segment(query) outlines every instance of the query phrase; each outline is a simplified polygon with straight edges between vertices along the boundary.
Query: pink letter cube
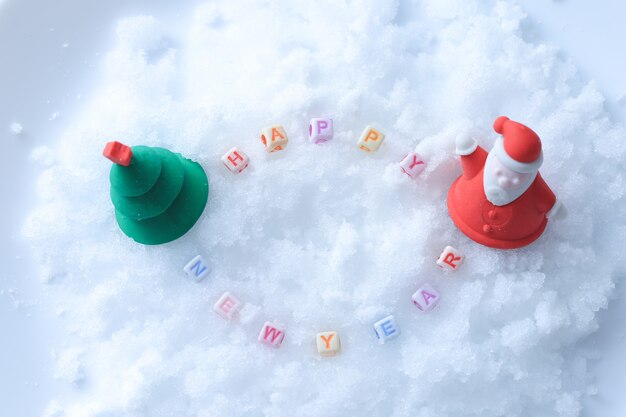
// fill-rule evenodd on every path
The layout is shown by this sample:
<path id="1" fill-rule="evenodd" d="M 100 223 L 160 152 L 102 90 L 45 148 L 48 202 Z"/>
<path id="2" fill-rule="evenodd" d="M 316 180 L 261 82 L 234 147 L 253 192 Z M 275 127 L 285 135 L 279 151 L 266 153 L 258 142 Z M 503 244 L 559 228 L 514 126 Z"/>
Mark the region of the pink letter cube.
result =
<path id="1" fill-rule="evenodd" d="M 242 305 L 241 301 L 229 292 L 225 292 L 219 299 L 216 303 L 213 308 L 215 312 L 221 316 L 226 319 L 232 319 L 241 307 Z"/>
<path id="2" fill-rule="evenodd" d="M 231 148 L 221 159 L 224 164 L 232 173 L 237 174 L 244 170 L 249 164 L 249 159 L 246 154 L 241 151 L 236 147 Z"/>
<path id="3" fill-rule="evenodd" d="M 437 261 L 437 264 L 444 269 L 448 270 L 453 271 L 457 270 L 459 266 L 460 266 L 464 259 L 464 255 L 458 250 L 450 246 L 446 246 Z"/>
<path id="4" fill-rule="evenodd" d="M 323 143 L 333 138 L 333 123 L 332 119 L 328 118 L 314 118 L 310 120 L 309 131 L 309 137 L 310 141 L 316 144 Z"/>
<path id="5" fill-rule="evenodd" d="M 418 153 L 412 151 L 401 161 L 400 165 L 404 173 L 408 175 L 413 178 L 417 177 L 425 168 L 425 163 L 422 158 Z"/>
<path id="6" fill-rule="evenodd" d="M 430 284 L 426 283 L 416 291 L 411 298 L 416 307 L 423 312 L 426 313 L 433 309 L 437 304 L 441 295 Z"/>
<path id="7" fill-rule="evenodd" d="M 278 324 L 273 323 L 269 322 L 265 322 L 258 337 L 258 341 L 276 348 L 280 347 L 284 339 L 285 333 L 284 327 Z"/>

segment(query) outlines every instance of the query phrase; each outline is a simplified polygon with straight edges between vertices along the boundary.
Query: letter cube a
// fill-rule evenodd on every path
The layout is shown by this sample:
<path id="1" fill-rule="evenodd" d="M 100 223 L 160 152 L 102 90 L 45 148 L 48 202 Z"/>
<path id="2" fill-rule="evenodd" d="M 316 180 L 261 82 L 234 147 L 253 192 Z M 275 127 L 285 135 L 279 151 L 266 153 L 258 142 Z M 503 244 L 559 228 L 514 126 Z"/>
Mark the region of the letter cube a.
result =
<path id="1" fill-rule="evenodd" d="M 229 292 L 225 292 L 217 301 L 213 308 L 215 312 L 221 316 L 226 319 L 232 319 L 235 315 L 240 309 L 242 305 L 241 301 Z"/>
<path id="2" fill-rule="evenodd" d="M 417 177 L 420 173 L 424 171 L 426 165 L 421 156 L 417 153 L 412 151 L 401 161 L 400 166 L 404 173 L 413 178 Z"/>
<path id="3" fill-rule="evenodd" d="M 278 324 L 269 322 L 265 322 L 258 337 L 258 341 L 264 344 L 277 348 L 281 345 L 284 339 L 285 333 L 284 327 Z"/>
<path id="4" fill-rule="evenodd" d="M 273 152 L 282 150 L 286 148 L 288 142 L 288 138 L 286 133 L 284 129 L 281 125 L 273 125 L 268 127 L 263 128 L 261 134 L 261 140 L 264 146 L 267 153 L 271 153 Z"/>
<path id="5" fill-rule="evenodd" d="M 314 118 L 310 120 L 309 131 L 309 137 L 310 141 L 316 144 L 323 143 L 332 139 L 333 135 L 333 123 L 332 119 L 328 118 Z"/>
<path id="6" fill-rule="evenodd" d="M 241 151 L 236 147 L 231 148 L 221 159 L 223 163 L 233 174 L 237 174 L 243 171 L 247 167 L 249 163 L 249 159 L 247 155 Z"/>
<path id="7" fill-rule="evenodd" d="M 188 262 L 183 269 L 190 277 L 196 281 L 200 281 L 208 275 L 210 271 L 208 267 L 203 260 L 202 256 L 198 255 Z"/>
<path id="8" fill-rule="evenodd" d="M 436 306 L 439 301 L 440 296 L 439 292 L 435 289 L 430 285 L 430 284 L 426 283 L 416 291 L 411 298 L 413 303 L 420 310 L 425 313 L 429 312 Z"/>
<path id="9" fill-rule="evenodd" d="M 390 340 L 395 338 L 400 335 L 400 330 L 393 315 L 390 315 L 378 321 L 374 325 L 374 329 L 377 337 L 380 343 L 383 344 Z"/>
<path id="10" fill-rule="evenodd" d="M 385 136 L 383 133 L 376 129 L 371 126 L 367 126 L 361 135 L 357 143 L 359 148 L 367 152 L 373 152 L 377 150 L 380 146 L 384 140 Z"/>
<path id="11" fill-rule="evenodd" d="M 329 356 L 334 356 L 339 352 L 341 347 L 340 340 L 338 333 L 334 331 L 330 331 L 326 332 L 318 333 L 316 337 L 316 342 L 318 353 L 322 356 L 328 357 Z"/>
<path id="12" fill-rule="evenodd" d="M 442 269 L 453 271 L 457 270 L 464 260 L 464 256 L 462 252 L 458 250 L 451 246 L 446 246 L 437 261 L 437 263 Z"/>

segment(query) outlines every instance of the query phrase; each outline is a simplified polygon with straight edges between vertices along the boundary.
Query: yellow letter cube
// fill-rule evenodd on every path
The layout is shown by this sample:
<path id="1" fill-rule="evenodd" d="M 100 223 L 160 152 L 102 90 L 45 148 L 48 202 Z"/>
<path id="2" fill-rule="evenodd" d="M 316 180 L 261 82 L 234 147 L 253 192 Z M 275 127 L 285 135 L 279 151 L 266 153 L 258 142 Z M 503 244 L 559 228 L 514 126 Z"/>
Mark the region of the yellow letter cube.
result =
<path id="1" fill-rule="evenodd" d="M 385 136 L 384 134 L 371 126 L 367 126 L 361 135 L 357 143 L 361 149 L 367 152 L 373 152 L 377 150 L 380 146 L 384 140 Z"/>
<path id="2" fill-rule="evenodd" d="M 277 151 L 283 150 L 287 146 L 288 140 L 287 134 L 284 129 L 281 125 L 274 125 L 267 127 L 263 128 L 261 132 L 261 140 L 264 146 L 267 153 L 271 153 Z"/>
<path id="3" fill-rule="evenodd" d="M 333 356 L 337 354 L 340 350 L 341 346 L 339 336 L 337 332 L 331 331 L 326 332 L 318 333 L 316 337 L 317 349 L 321 356 Z"/>

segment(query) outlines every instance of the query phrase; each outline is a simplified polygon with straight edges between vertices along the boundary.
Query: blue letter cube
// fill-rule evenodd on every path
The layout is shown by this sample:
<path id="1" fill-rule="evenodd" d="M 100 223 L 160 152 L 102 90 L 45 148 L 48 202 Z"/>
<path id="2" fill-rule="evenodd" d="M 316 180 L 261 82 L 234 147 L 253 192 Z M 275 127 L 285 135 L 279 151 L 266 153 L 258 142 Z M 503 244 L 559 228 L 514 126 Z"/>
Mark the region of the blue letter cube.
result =
<path id="1" fill-rule="evenodd" d="M 380 343 L 383 344 L 387 341 L 395 338 L 400 335 L 400 330 L 393 315 L 390 315 L 378 321 L 374 325 L 374 329 L 377 337 Z"/>

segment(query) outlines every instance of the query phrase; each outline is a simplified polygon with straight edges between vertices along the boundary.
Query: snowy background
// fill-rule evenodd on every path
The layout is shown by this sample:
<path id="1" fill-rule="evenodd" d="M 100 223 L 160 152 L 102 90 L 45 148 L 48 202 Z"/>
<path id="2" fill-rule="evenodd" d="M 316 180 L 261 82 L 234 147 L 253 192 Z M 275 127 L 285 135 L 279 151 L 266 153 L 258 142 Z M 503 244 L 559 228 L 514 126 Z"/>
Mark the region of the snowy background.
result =
<path id="1" fill-rule="evenodd" d="M 224 415 L 451 415 L 623 416 L 624 326 L 621 278 L 624 262 L 617 243 L 623 238 L 624 82 L 617 25 L 625 9 L 616 3 L 603 10 L 566 2 L 516 5 L 502 2 L 356 2 L 315 6 L 299 1 L 287 7 L 255 2 L 161 5 L 150 2 L 56 2 L 53 8 L 36 1 L 0 1 L 0 135 L 2 139 L 3 267 L 0 274 L 0 385 L 0 413 L 13 416 Z M 569 218 L 552 226 L 536 245 L 517 252 L 499 253 L 472 244 L 453 228 L 445 212 L 445 190 L 460 169 L 451 154 L 454 133 L 470 124 L 483 131 L 483 146 L 494 143 L 490 124 L 499 113 L 527 123 L 543 137 L 546 156 L 542 174 L 571 211 Z M 212 188 L 208 209 L 191 235 L 161 248 L 142 248 L 122 237 L 115 226 L 108 196 L 108 163 L 99 155 L 104 142 L 111 139 L 166 146 L 198 159 L 207 170 Z M 259 128 L 272 122 L 283 122 L 292 140 L 284 156 L 266 159 L 257 140 Z M 248 303 L 239 323 L 226 323 L 209 310 L 219 295 L 228 288 Z M 443 301 L 435 313 L 423 317 L 409 303 L 410 294 L 426 280 L 442 291 Z M 309 118 L 328 115 L 336 120 L 336 140 L 320 148 L 304 140 Z M 284 348 L 271 353 L 254 340 L 265 319 L 283 321 L 289 330 Z M 345 349 L 338 358 L 318 360 L 312 343 L 315 331 L 338 329 Z M 463 248 L 469 261 L 456 275 L 441 274 L 432 261 L 446 243 Z M 356 135 L 372 121 L 389 135 L 380 151 L 370 157 L 355 149 Z M 429 161 L 428 171 L 415 182 L 400 174 L 394 162 L 415 146 Z M 398 340 L 380 347 L 372 337 L 371 322 L 394 312 L 404 333 Z M 217 160 L 233 144 L 253 157 L 249 172 L 233 178 Z M 185 279 L 180 267 L 199 251 L 214 265 L 213 275 L 198 285 Z"/>

